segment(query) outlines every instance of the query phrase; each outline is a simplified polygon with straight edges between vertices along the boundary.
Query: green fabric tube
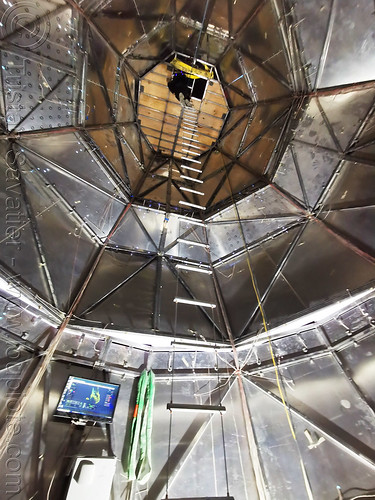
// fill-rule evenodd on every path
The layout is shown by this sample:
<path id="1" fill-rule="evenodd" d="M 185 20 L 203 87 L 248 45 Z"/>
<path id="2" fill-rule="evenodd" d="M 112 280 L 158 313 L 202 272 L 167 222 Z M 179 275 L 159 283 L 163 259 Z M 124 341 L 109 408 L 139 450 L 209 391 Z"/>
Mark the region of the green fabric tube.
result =
<path id="1" fill-rule="evenodd" d="M 155 377 L 153 372 L 144 370 L 141 375 L 138 384 L 138 388 L 135 409 L 133 415 L 128 458 L 128 465 L 127 474 L 128 480 L 138 480 L 141 484 L 145 484 L 149 478 L 151 473 L 151 446 L 153 407 L 155 388 Z"/>

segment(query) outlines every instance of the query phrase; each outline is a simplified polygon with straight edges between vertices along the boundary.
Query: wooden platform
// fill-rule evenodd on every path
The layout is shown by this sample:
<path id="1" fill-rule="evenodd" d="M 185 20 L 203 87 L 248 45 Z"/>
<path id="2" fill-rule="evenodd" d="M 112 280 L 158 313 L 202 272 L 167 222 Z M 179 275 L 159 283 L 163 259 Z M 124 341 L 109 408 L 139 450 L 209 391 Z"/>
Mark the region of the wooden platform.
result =
<path id="1" fill-rule="evenodd" d="M 228 111 L 226 101 L 219 81 L 212 80 L 208 83 L 205 95 L 202 101 L 192 98 L 192 102 L 197 113 L 197 126 L 199 142 L 192 141 L 195 137 L 191 131 L 182 128 L 183 122 L 183 108 L 174 95 L 170 93 L 167 84 L 167 80 L 171 75 L 166 63 L 161 63 L 143 77 L 140 82 L 140 88 L 138 104 L 138 116 L 143 130 L 154 149 L 164 154 L 179 158 L 185 155 L 182 149 L 186 149 L 186 144 L 194 144 L 199 152 L 203 153 L 217 140 Z"/>

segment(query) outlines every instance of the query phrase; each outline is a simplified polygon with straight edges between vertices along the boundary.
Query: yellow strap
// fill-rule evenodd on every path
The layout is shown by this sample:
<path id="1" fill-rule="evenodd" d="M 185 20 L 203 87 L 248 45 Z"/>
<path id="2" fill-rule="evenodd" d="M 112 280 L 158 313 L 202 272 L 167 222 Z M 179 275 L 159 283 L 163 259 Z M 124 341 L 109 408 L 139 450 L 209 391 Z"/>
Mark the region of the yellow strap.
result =
<path id="1" fill-rule="evenodd" d="M 195 68 L 181 61 L 175 57 L 171 62 L 171 65 L 175 68 L 182 71 L 190 78 L 195 79 L 203 77 L 203 78 L 212 79 L 214 75 L 213 70 L 209 70 L 207 66 L 205 65 L 206 70 Z"/>

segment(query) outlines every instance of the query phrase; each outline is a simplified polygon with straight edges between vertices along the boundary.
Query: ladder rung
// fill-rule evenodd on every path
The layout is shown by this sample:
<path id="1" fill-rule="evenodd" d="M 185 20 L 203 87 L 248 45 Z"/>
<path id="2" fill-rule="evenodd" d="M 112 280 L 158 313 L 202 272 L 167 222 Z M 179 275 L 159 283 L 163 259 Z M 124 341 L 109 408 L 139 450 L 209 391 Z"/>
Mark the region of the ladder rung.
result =
<path id="1" fill-rule="evenodd" d="M 217 412 L 222 413 L 226 412 L 226 407 L 219 405 L 203 405 L 191 404 L 167 403 L 167 409 L 171 411 L 179 411 L 192 412 L 209 413 L 213 413 Z"/>
<path id="2" fill-rule="evenodd" d="M 188 202 L 181 200 L 180 199 L 179 204 L 180 204 L 194 208 L 200 209 L 202 210 L 206 210 L 206 207 L 204 206 L 199 205 Z"/>
<path id="3" fill-rule="evenodd" d="M 187 149 L 182 148 L 182 151 L 192 155 L 198 156 L 202 153 L 198 152 L 190 151 L 191 150 Z"/>
<path id="4" fill-rule="evenodd" d="M 183 142 L 180 144 L 187 146 L 191 147 L 189 148 L 193 148 L 201 150 L 203 149 L 198 146 L 195 146 L 195 145 Z"/>
<path id="5" fill-rule="evenodd" d="M 200 143 L 201 142 L 195 139 L 191 139 L 193 138 L 182 135 L 183 139 L 184 139 L 198 143 L 202 144 Z M 191 136 L 198 136 L 197 134 L 193 134 L 192 132 Z"/>
<path id="6" fill-rule="evenodd" d="M 197 169 L 186 165 L 181 165 L 181 169 L 182 168 L 196 172 L 201 173 L 202 173 L 202 170 Z"/>
<path id="7" fill-rule="evenodd" d="M 182 156 L 181 159 L 189 161 L 195 163 L 201 164 L 201 161 L 200 161 L 190 158 Z"/>
<path id="8" fill-rule="evenodd" d="M 205 268 L 184 264 L 177 264 L 176 267 L 177 269 L 181 269 L 183 270 L 197 272 L 207 274 L 212 274 L 212 270 Z"/>
<path id="9" fill-rule="evenodd" d="M 180 178 L 186 179 L 190 181 L 198 183 L 203 184 L 204 181 L 187 176 L 183 175 L 180 175 Z"/>
<path id="10" fill-rule="evenodd" d="M 190 305 L 194 305 L 204 307 L 213 308 L 211 309 L 216 308 L 216 304 L 199 301 L 190 299 L 187 299 L 176 297 L 174 300 L 175 303 L 180 303 Z"/>
<path id="11" fill-rule="evenodd" d="M 204 194 L 204 193 L 199 191 L 188 188 L 182 186 L 179 188 L 183 191 L 189 192 L 195 194 L 203 196 Z"/>

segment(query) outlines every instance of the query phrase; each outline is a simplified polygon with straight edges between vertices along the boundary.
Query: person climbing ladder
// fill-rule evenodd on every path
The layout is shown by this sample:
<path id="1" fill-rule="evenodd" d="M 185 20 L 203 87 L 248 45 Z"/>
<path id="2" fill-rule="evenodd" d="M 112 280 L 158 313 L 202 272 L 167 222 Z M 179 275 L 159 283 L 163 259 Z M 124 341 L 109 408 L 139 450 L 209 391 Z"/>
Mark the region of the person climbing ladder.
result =
<path id="1" fill-rule="evenodd" d="M 189 85 L 191 81 L 182 71 L 177 71 L 179 72 L 174 72 L 172 77 L 168 81 L 168 87 L 172 94 L 173 93 L 182 106 L 193 107 L 191 100 L 191 89 Z"/>

